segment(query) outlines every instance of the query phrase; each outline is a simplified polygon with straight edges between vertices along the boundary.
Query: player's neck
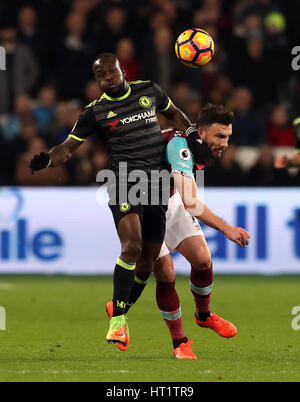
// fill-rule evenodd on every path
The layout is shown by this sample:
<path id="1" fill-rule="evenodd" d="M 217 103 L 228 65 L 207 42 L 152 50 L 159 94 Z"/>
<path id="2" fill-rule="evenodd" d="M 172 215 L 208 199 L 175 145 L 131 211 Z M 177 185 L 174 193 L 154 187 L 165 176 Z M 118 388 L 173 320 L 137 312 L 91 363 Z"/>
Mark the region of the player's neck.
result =
<path id="1" fill-rule="evenodd" d="M 110 93 L 106 92 L 107 95 L 113 98 L 118 98 L 123 96 L 128 92 L 129 88 L 129 83 L 128 85 L 127 81 L 124 81 L 124 83 L 120 90 L 119 91 L 112 94 L 113 93 Z"/>

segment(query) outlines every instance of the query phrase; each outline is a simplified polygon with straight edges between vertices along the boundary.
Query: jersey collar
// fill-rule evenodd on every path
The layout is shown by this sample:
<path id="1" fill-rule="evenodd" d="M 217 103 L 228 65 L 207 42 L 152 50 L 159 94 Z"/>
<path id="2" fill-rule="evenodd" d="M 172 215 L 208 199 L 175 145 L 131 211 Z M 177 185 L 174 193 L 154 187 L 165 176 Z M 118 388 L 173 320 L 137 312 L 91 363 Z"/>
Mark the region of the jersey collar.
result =
<path id="1" fill-rule="evenodd" d="M 105 93 L 103 93 L 100 99 L 100 100 L 104 98 L 111 101 L 118 101 L 122 100 L 126 98 L 130 95 L 131 91 L 131 89 L 130 84 L 128 90 L 123 96 L 114 98 L 115 97 L 111 97 Z"/>

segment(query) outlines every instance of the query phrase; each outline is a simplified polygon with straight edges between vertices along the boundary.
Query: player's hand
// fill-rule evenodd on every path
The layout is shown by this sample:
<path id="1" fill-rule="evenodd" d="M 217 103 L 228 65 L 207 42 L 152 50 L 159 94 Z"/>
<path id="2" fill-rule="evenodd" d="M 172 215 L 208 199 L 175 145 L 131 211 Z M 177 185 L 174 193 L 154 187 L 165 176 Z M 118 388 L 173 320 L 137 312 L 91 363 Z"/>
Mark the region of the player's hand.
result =
<path id="1" fill-rule="evenodd" d="M 31 171 L 32 174 L 36 171 L 44 169 L 47 167 L 50 161 L 50 157 L 48 153 L 41 152 L 40 155 L 36 155 L 31 159 L 29 167 Z"/>
<path id="2" fill-rule="evenodd" d="M 277 156 L 274 160 L 274 167 L 278 169 L 283 169 L 287 168 L 288 159 L 287 156 L 283 155 L 279 156 Z"/>
<path id="3" fill-rule="evenodd" d="M 230 227 L 224 231 L 225 236 L 230 240 L 234 242 L 240 246 L 240 247 L 244 248 L 249 244 L 250 234 L 244 229 L 240 227 Z"/>

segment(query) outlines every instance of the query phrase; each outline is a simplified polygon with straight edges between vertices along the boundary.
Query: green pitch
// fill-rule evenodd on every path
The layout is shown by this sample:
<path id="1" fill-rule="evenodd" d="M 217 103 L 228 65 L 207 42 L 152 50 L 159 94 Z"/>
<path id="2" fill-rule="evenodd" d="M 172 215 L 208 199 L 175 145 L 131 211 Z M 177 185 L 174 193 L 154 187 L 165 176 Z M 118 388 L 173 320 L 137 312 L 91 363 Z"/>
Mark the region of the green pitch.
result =
<path id="1" fill-rule="evenodd" d="M 300 306 L 299 277 L 215 276 L 212 304 L 212 311 L 232 321 L 238 328 L 237 337 L 230 339 L 223 339 L 210 330 L 197 327 L 193 322 L 194 304 L 188 286 L 188 277 L 177 277 L 177 289 L 181 299 L 184 325 L 187 336 L 195 340 L 193 348 L 199 359 L 194 361 L 183 361 L 174 359 L 168 330 L 158 311 L 155 301 L 155 284 L 153 278 L 138 303 L 129 313 L 131 345 L 127 352 L 121 352 L 114 346 L 104 341 L 109 322 L 104 311 L 106 302 L 112 297 L 112 279 L 108 277 L 48 277 L 0 276 L 0 305 L 6 309 L 6 331 L 0 331 L 0 381 L 98 381 L 102 382 L 123 381 L 143 382 L 157 381 L 300 381 L 300 332 L 292 329 L 292 320 L 296 318 L 291 313 L 293 306 Z"/>

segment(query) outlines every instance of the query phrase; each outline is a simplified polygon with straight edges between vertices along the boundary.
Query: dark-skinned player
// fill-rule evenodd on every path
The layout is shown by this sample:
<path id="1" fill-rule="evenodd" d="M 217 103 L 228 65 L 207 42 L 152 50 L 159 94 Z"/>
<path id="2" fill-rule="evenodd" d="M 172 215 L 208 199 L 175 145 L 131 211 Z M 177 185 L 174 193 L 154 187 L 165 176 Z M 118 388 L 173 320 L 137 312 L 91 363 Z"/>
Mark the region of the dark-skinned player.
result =
<path id="1" fill-rule="evenodd" d="M 68 161 L 76 150 L 84 141 L 87 137 L 94 133 L 100 136 L 104 142 L 108 151 L 111 171 L 115 172 L 117 189 L 124 189 L 127 185 L 127 192 L 124 200 L 117 195 L 112 194 L 116 188 L 109 187 L 110 202 L 109 206 L 112 212 L 121 245 L 121 253 L 115 265 L 113 279 L 113 315 L 106 337 L 107 341 L 115 343 L 120 350 L 126 350 L 129 345 L 129 332 L 127 318 L 125 311 L 132 286 L 134 282 L 135 270 L 137 263 L 141 270 L 152 270 L 161 248 L 165 233 L 165 213 L 168 205 L 163 205 L 161 193 L 159 205 L 131 205 L 128 201 L 128 191 L 134 183 L 122 182 L 119 177 L 119 164 L 126 162 L 128 173 L 134 170 L 143 170 L 149 177 L 151 171 L 158 171 L 166 169 L 166 146 L 163 140 L 160 127 L 156 117 L 158 111 L 168 118 L 171 123 L 176 129 L 185 131 L 191 124 L 185 114 L 176 107 L 165 92 L 157 85 L 150 81 L 137 81 L 130 83 L 126 82 L 125 74 L 115 54 L 105 53 L 96 58 L 93 64 L 93 71 L 98 84 L 103 94 L 101 98 L 91 103 L 80 116 L 66 141 L 50 150 L 48 154 L 43 153 L 34 156 L 30 164 L 31 171 L 58 166 Z M 115 196 L 115 202 L 111 202 Z M 151 186 L 156 183 L 150 182 Z"/>

